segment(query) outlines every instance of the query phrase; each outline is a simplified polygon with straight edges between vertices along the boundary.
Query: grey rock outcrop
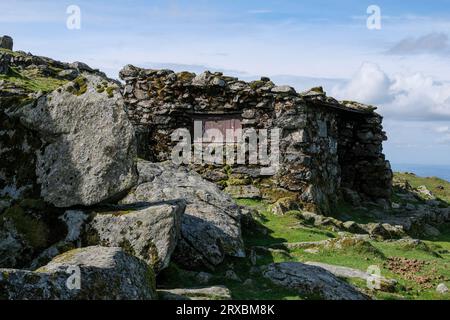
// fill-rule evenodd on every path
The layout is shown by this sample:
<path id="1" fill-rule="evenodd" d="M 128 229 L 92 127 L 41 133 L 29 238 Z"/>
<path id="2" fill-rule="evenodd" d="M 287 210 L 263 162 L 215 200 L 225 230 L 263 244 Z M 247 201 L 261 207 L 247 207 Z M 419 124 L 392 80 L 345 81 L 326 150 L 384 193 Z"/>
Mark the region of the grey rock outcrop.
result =
<path id="1" fill-rule="evenodd" d="M 111 91 L 111 96 L 97 90 L 105 82 L 105 78 L 95 75 L 86 74 L 61 88 L 41 97 L 34 103 L 23 107 L 14 113 L 26 127 L 36 131 L 46 146 L 37 153 L 36 175 L 41 187 L 41 195 L 44 200 L 58 207 L 68 207 L 76 205 L 93 205 L 120 195 L 133 186 L 137 178 L 134 161 L 136 154 L 136 149 L 133 126 L 129 121 L 124 110 L 122 96 L 117 92 Z"/>
<path id="2" fill-rule="evenodd" d="M 104 300 L 137 299 L 145 300 L 157 298 L 155 287 L 153 271 L 142 261 L 127 254 L 121 248 L 107 248 L 99 246 L 73 250 L 57 257 L 44 267 L 34 272 L 30 271 L 11 269 L 0 269 L 0 299 L 19 300 L 82 300 L 91 299 Z M 76 277 L 78 267 L 80 272 L 79 287 Z"/>
<path id="3" fill-rule="evenodd" d="M 323 263 L 315 262 L 306 262 L 307 266 L 308 265 L 319 267 L 324 269 L 328 271 L 338 277 L 351 278 L 358 278 L 365 281 L 378 281 L 379 287 L 374 286 L 375 289 L 383 291 L 392 292 L 396 290 L 397 281 L 393 279 L 389 279 L 381 276 L 372 275 L 364 271 L 352 268 L 341 266 L 332 265 Z"/>
<path id="4" fill-rule="evenodd" d="M 94 245 L 99 244 L 103 246 L 114 247 L 122 247 L 129 253 L 141 259 L 154 268 L 155 271 L 159 271 L 165 268 L 169 265 L 170 259 L 180 237 L 181 222 L 185 207 L 184 201 L 175 201 L 171 203 L 158 203 L 148 206 L 148 205 L 135 208 L 125 208 L 112 212 L 104 212 L 94 213 L 92 220 L 87 227 L 86 236 L 88 245 Z"/>
<path id="5" fill-rule="evenodd" d="M 0 48 L 11 50 L 13 50 L 13 40 L 10 36 L 4 35 L 6 36 L 0 37 Z"/>
<path id="6" fill-rule="evenodd" d="M 298 291 L 302 295 L 307 295 L 316 298 L 327 300 L 367 300 L 367 297 L 352 286 L 341 280 L 325 269 L 296 262 L 284 262 L 282 263 L 274 263 L 265 267 L 263 271 L 263 276 L 271 281 L 275 284 L 280 286 Z"/>
<path id="7" fill-rule="evenodd" d="M 240 257 L 245 256 L 240 223 L 241 213 L 240 209 L 229 196 L 225 194 L 214 184 L 205 180 L 198 174 L 185 168 L 176 166 L 170 162 L 160 163 L 152 163 L 144 161 L 138 161 L 139 184 L 132 192 L 121 201 L 125 204 L 130 204 L 140 202 L 149 202 L 179 199 L 186 199 L 186 209 L 182 219 L 181 238 L 174 255 L 175 260 L 187 268 L 192 268 L 200 266 L 213 266 L 221 263 L 226 255 Z"/>
<path id="8" fill-rule="evenodd" d="M 163 290 L 158 290 L 158 295 L 161 300 L 231 300 L 231 294 L 230 290 L 223 286 L 213 286 L 215 287 L 195 288 L 169 289 Z"/>

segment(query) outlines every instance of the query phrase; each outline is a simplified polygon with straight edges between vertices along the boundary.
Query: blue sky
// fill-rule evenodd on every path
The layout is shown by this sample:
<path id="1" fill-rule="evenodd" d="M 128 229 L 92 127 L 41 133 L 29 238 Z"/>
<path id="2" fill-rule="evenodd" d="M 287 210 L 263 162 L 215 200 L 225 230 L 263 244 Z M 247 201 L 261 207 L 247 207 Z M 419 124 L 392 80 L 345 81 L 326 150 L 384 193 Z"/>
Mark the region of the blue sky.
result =
<path id="1" fill-rule="evenodd" d="M 450 164 L 450 0 L 418 1 L 382 1 L 374 0 L 308 1 L 286 0 L 256 1 L 173 0 L 161 1 L 64 1 L 10 0 L 0 2 L 0 33 L 12 35 L 15 40 L 15 48 L 66 61 L 83 61 L 115 77 L 122 66 L 129 63 L 144 67 L 167 68 L 200 72 L 206 69 L 217 70 L 248 80 L 265 75 L 280 84 L 290 84 L 300 91 L 321 84 L 329 94 L 341 99 L 353 99 L 379 106 L 379 111 L 385 118 L 385 128 L 390 139 L 385 145 L 385 152 L 391 161 L 399 163 Z M 81 30 L 66 29 L 66 10 L 69 5 L 78 5 L 81 10 Z M 378 5 L 382 11 L 381 30 L 369 30 L 366 26 L 368 5 Z"/>

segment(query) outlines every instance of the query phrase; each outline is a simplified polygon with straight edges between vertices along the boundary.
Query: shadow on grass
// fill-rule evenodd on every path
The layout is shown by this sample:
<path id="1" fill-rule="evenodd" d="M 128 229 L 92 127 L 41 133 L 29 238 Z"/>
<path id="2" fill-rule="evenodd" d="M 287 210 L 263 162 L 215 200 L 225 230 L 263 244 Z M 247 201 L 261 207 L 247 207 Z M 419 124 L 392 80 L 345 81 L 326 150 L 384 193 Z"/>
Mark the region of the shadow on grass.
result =
<path id="1" fill-rule="evenodd" d="M 157 280 L 158 287 L 169 288 L 198 288 L 208 286 L 226 286 L 231 292 L 232 299 L 245 300 L 271 300 L 302 299 L 295 291 L 285 289 L 274 285 L 262 275 L 260 267 L 272 263 L 282 260 L 292 260 L 288 252 L 285 253 L 277 251 L 258 251 L 256 259 L 253 252 L 253 260 L 252 257 L 252 250 L 254 246 L 267 246 L 271 244 L 286 242 L 286 239 L 278 237 L 273 237 L 273 231 L 268 228 L 260 221 L 255 221 L 251 224 L 242 226 L 243 237 L 246 248 L 246 258 L 226 257 L 223 263 L 215 267 L 215 271 L 206 270 L 187 271 L 173 263 L 165 270 L 160 273 Z M 200 283 L 197 277 L 199 271 L 208 272 L 212 274 L 211 280 L 206 284 Z M 238 278 L 232 279 L 228 274 L 232 270 Z M 268 222 L 262 216 L 262 221 Z"/>

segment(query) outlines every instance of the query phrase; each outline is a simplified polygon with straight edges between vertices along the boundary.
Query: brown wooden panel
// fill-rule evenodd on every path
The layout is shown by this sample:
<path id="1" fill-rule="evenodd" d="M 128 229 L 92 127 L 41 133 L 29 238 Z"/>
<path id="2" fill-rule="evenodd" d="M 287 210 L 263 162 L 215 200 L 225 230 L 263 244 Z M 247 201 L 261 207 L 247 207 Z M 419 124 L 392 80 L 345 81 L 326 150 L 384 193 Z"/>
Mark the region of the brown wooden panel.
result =
<path id="1" fill-rule="evenodd" d="M 235 130 L 242 129 L 241 119 L 226 118 L 228 119 L 218 119 L 214 118 L 216 119 L 203 120 L 203 133 L 204 135 L 207 130 L 214 129 L 218 129 L 222 134 L 225 142 L 226 135 L 226 131 L 229 130 Z M 209 141 L 204 141 L 207 142 Z"/>

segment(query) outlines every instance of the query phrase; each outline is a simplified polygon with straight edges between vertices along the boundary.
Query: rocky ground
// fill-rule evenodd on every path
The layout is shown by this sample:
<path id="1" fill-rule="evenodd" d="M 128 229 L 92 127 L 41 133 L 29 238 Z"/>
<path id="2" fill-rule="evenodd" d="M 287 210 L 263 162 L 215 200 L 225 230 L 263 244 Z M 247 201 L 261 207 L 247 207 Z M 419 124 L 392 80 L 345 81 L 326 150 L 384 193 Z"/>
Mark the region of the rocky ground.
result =
<path id="1" fill-rule="evenodd" d="M 450 251 L 450 183 L 436 178 L 420 178 L 410 174 L 396 174 L 392 202 L 371 203 L 363 200 L 350 190 L 342 190 L 344 199 L 332 215 L 327 217 L 298 209 L 293 203 L 278 198 L 271 203 L 256 199 L 236 199 L 197 173 L 170 163 L 152 163 L 137 158 L 134 129 L 124 107 L 121 84 L 82 63 L 69 64 L 12 50 L 12 40 L 1 38 L 0 55 L 0 299 L 359 299 L 448 299 Z M 370 290 L 366 284 L 374 279 L 366 270 L 371 266 L 378 266 L 382 273 L 376 279 L 380 286 Z M 79 271 L 80 285 L 73 277 Z"/>
<path id="2" fill-rule="evenodd" d="M 207 275 L 200 273 L 189 273 L 185 276 L 179 277 L 180 271 L 174 264 L 160 276 L 167 286 L 173 286 L 181 281 L 190 286 L 200 283 L 217 284 L 226 284 L 234 298 L 251 299 L 285 299 L 334 298 L 320 294 L 320 289 L 311 291 L 312 283 L 308 288 L 294 283 L 299 282 L 303 284 L 296 274 L 308 274 L 305 265 L 318 266 L 357 288 L 368 296 L 374 299 L 450 299 L 447 289 L 450 284 L 450 228 L 448 222 L 448 215 L 445 215 L 446 223 L 421 218 L 419 225 L 428 225 L 423 229 L 411 229 L 404 231 L 403 226 L 387 225 L 384 220 L 405 217 L 414 220 L 417 216 L 422 217 L 424 210 L 429 216 L 431 212 L 448 212 L 449 208 L 448 197 L 450 193 L 450 183 L 436 178 L 421 178 L 414 175 L 397 173 L 395 177 L 396 192 L 392 198 L 398 199 L 408 193 L 412 198 L 401 202 L 399 209 L 395 201 L 392 209 L 384 209 L 374 204 L 368 203 L 355 207 L 343 202 L 332 217 L 324 217 L 309 213 L 297 211 L 288 211 L 280 216 L 276 205 L 257 200 L 241 199 L 237 202 L 248 209 L 256 220 L 244 225 L 244 241 L 248 255 L 247 259 L 229 259 L 223 266 Z M 380 289 L 374 290 L 367 289 L 368 268 L 374 265 L 381 269 L 381 280 Z M 325 276 L 315 280 L 322 286 L 326 285 Z M 409 193 L 403 189 L 404 184 L 408 186 Z M 346 293 L 340 292 L 339 297 L 344 298 Z M 315 277 L 310 276 L 307 280 L 314 281 Z M 439 201 L 437 207 L 433 201 Z M 396 231 L 388 233 L 386 229 Z M 282 284 L 283 290 L 277 286 Z"/>

